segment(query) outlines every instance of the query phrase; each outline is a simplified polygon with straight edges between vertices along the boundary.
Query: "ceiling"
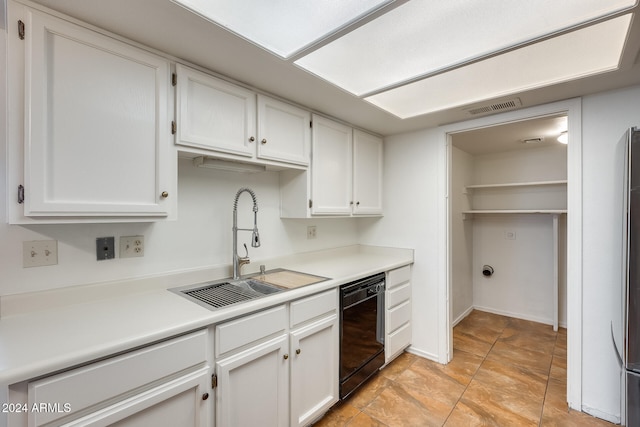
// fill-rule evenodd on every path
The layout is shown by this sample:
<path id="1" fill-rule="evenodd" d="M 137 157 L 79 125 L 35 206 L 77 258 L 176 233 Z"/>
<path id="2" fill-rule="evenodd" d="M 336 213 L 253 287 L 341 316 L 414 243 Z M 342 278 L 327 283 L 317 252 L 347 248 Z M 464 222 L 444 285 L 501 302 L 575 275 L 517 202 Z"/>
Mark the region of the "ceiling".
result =
<path id="1" fill-rule="evenodd" d="M 472 155 L 479 155 L 509 151 L 539 148 L 560 145 L 557 139 L 560 134 L 567 131 L 567 115 L 558 115 L 532 119 L 457 133 L 452 135 L 452 145 Z"/>
<path id="2" fill-rule="evenodd" d="M 300 68 L 293 63 L 298 57 L 286 59 L 276 56 L 185 9 L 168 0 L 36 0 L 36 2 L 76 18 L 212 71 L 244 85 L 299 104 L 320 113 L 335 117 L 359 127 L 384 135 L 400 133 L 465 120 L 499 111 L 501 106 L 508 105 L 510 109 L 527 107 L 623 87 L 640 84 L 640 64 L 638 58 L 640 47 L 640 19 L 633 20 L 619 67 L 614 71 L 530 90 L 421 115 L 413 118 L 401 119 L 346 91 Z M 467 87 L 483 84 L 483 77 L 479 74 Z M 374 18 L 383 12 L 375 12 L 369 19 Z M 473 115 L 470 111 L 483 113 Z M 283 31 L 282 27 L 273 31 Z M 500 73 L 498 69 L 489 71 Z"/>

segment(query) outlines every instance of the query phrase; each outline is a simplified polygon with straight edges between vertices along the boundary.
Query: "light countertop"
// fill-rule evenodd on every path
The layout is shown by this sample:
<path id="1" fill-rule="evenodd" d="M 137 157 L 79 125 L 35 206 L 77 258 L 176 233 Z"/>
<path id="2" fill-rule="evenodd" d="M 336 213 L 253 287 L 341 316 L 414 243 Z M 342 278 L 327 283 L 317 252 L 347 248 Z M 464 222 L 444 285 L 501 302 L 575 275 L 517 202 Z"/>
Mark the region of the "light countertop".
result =
<path id="1" fill-rule="evenodd" d="M 412 264 L 414 250 L 355 245 L 347 247 L 300 254 L 270 260 L 266 269 L 281 268 L 332 278 L 326 281 L 290 290 L 216 310 L 207 309 L 167 290 L 169 288 L 225 278 L 225 275 L 203 279 L 203 272 L 187 272 L 115 283 L 71 288 L 3 298 L 0 322 L 0 384 L 7 385 L 24 381 L 78 365 L 194 330 L 332 288 L 365 276 Z"/>

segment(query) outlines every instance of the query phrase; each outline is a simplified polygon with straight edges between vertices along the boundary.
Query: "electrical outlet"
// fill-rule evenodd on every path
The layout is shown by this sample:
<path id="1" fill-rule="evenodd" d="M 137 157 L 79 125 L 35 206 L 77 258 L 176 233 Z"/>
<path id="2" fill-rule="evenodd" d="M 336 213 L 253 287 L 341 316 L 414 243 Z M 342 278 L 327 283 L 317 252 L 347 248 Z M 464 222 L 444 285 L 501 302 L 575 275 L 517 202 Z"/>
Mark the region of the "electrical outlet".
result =
<path id="1" fill-rule="evenodd" d="M 23 267 L 25 268 L 52 265 L 58 265 L 57 252 L 57 240 L 41 240 L 39 241 L 23 241 Z"/>
<path id="2" fill-rule="evenodd" d="M 114 237 L 102 237 L 96 239 L 96 256 L 98 261 L 103 260 L 111 259 L 115 258 L 115 246 Z"/>
<path id="3" fill-rule="evenodd" d="M 144 235 L 139 235 L 137 236 L 121 236 L 119 242 L 119 254 L 120 258 L 137 257 L 144 257 Z"/>
<path id="4" fill-rule="evenodd" d="M 504 234 L 504 239 L 509 240 L 516 240 L 516 232 L 514 231 L 505 231 Z"/>
<path id="5" fill-rule="evenodd" d="M 307 229 L 307 239 L 315 239 L 316 237 L 316 226 L 308 226 Z"/>

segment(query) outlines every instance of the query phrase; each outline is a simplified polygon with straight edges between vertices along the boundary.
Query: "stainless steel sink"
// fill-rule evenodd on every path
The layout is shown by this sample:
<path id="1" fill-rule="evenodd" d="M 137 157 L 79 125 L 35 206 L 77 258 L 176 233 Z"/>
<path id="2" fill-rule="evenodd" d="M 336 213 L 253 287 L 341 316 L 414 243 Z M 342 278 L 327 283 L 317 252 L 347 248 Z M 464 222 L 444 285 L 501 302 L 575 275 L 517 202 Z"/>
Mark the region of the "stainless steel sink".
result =
<path id="1" fill-rule="evenodd" d="M 285 290 L 272 284 L 265 283 L 258 280 L 249 278 L 250 279 L 226 280 L 206 283 L 194 286 L 169 289 L 174 292 L 210 309 L 215 309 L 262 297 Z"/>
<path id="2" fill-rule="evenodd" d="M 249 279 L 242 279 L 230 282 L 227 284 L 240 288 L 244 291 L 255 292 L 261 295 L 266 295 L 279 292 L 283 290 L 283 289 L 274 285 L 263 282 L 256 279 L 251 278 Z"/>

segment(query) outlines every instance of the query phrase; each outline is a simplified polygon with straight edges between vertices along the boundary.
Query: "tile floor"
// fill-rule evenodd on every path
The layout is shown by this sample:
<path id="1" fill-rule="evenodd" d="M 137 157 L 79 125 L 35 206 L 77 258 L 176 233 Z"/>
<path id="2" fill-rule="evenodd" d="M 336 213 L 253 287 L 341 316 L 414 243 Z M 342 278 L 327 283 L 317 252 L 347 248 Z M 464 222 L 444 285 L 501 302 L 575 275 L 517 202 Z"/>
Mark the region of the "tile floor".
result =
<path id="1" fill-rule="evenodd" d="M 338 426 L 388 426 L 392 427 L 425 426 L 558 426 L 567 427 L 612 426 L 612 424 L 569 409 L 566 403 L 566 328 L 555 333 L 550 326 L 492 314 L 475 310 L 454 328 L 454 358 L 448 365 L 442 365 L 405 352 L 346 401 L 338 404 L 316 423 L 313 427 Z"/>

